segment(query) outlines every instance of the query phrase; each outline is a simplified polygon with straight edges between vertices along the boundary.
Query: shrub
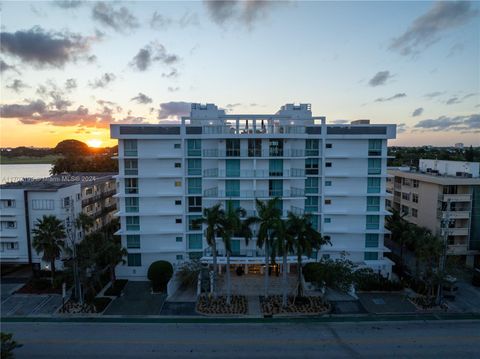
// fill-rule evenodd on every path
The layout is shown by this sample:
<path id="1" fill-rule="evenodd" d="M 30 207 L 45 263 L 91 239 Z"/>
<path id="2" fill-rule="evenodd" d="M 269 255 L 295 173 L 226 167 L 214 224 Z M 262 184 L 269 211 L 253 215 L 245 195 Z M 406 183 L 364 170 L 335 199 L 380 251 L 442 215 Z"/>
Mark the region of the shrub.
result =
<path id="1" fill-rule="evenodd" d="M 105 292 L 104 293 L 105 296 L 119 296 L 124 288 L 128 281 L 128 280 L 121 279 L 117 279 L 113 285 L 109 286 Z"/>
<path id="2" fill-rule="evenodd" d="M 363 268 L 358 270 L 354 274 L 354 279 L 357 290 L 364 291 L 397 291 L 403 289 L 403 286 L 400 282 L 392 281 L 386 278 L 375 272 L 369 268 Z"/>
<path id="3" fill-rule="evenodd" d="M 318 286 L 322 286 L 324 284 L 331 288 L 335 288 L 342 291 L 347 292 L 353 282 L 353 272 L 355 267 L 352 262 L 344 259 L 339 259 L 335 260 L 329 259 L 324 259 L 319 262 L 309 263 L 304 266 L 303 272 L 305 280 L 313 283 Z"/>
<path id="4" fill-rule="evenodd" d="M 3 359 L 7 359 L 14 358 L 13 350 L 16 348 L 23 346 L 14 340 L 13 339 L 13 335 L 10 333 L 6 333 L 2 332 L 0 333 L 1 339 L 1 358 Z"/>
<path id="5" fill-rule="evenodd" d="M 151 282 L 152 288 L 155 292 L 165 291 L 167 285 L 173 274 L 173 267 L 169 262 L 165 261 L 156 261 L 151 264 L 148 270 L 148 278 Z"/>
<path id="6" fill-rule="evenodd" d="M 197 283 L 198 277 L 202 268 L 202 264 L 197 260 L 193 260 L 190 262 L 188 262 L 183 265 L 180 269 L 178 274 L 181 282 L 183 286 L 189 286 L 194 285 Z"/>
<path id="7" fill-rule="evenodd" d="M 102 312 L 108 305 L 111 301 L 111 299 L 107 297 L 97 297 L 99 298 L 94 298 L 92 303 L 95 308 L 95 311 L 98 313 Z"/>

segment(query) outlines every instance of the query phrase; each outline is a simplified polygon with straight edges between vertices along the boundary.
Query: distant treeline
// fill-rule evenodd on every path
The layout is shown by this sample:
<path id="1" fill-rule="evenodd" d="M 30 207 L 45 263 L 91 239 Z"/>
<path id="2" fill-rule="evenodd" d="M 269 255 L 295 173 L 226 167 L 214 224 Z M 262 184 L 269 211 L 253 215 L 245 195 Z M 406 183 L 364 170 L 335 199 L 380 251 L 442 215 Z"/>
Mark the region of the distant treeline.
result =
<path id="1" fill-rule="evenodd" d="M 35 148 L 25 147 L 20 147 L 13 148 L 9 151 L 5 150 L 1 150 L 1 156 L 9 158 L 20 157 L 42 157 L 51 155 L 55 154 L 54 149 L 52 148 Z"/>
<path id="2" fill-rule="evenodd" d="M 428 146 L 418 147 L 400 147 L 394 146 L 388 148 L 388 155 L 396 157 L 388 160 L 388 166 L 411 166 L 419 168 L 419 159 L 432 159 L 458 161 L 480 162 L 480 147 L 473 147 L 471 146 L 463 149 L 451 147 L 432 147 Z"/>

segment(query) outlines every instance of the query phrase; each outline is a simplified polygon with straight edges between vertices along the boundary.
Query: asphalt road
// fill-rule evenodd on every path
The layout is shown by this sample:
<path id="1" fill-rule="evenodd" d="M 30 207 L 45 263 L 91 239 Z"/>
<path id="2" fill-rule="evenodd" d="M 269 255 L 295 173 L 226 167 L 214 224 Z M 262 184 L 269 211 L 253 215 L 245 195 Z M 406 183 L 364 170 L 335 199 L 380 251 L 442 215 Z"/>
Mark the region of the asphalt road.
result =
<path id="1" fill-rule="evenodd" d="M 25 346 L 15 350 L 16 358 L 177 358 L 202 358 L 206 357 L 223 358 L 317 358 L 334 357 L 373 358 L 377 357 L 442 358 L 475 358 L 480 352 L 480 321 L 437 321 L 431 322 L 333 323 L 212 324 L 160 324 L 106 323 L 2 323 L 2 331 L 13 332 L 16 339 Z"/>

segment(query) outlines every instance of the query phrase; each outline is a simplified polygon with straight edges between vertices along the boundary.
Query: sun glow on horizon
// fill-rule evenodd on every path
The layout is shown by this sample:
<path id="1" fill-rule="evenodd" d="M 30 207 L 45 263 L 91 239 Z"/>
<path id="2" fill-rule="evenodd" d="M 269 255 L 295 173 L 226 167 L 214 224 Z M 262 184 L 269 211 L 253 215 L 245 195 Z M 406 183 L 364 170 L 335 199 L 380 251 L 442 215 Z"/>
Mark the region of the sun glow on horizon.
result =
<path id="1" fill-rule="evenodd" d="M 90 139 L 86 141 L 88 146 L 93 148 L 97 148 L 101 147 L 101 146 L 103 142 L 101 140 L 97 139 Z"/>

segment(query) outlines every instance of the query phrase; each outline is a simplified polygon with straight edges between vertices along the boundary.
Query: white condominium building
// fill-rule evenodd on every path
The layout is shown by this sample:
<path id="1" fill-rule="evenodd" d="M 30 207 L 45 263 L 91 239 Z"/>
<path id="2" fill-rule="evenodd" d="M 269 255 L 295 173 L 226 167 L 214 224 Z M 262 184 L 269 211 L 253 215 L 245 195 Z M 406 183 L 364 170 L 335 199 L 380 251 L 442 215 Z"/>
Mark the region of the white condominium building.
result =
<path id="1" fill-rule="evenodd" d="M 309 260 L 319 260 L 322 256 L 334 258 L 344 256 L 356 263 L 368 266 L 387 275 L 391 272 L 392 261 L 384 257 L 384 228 L 386 185 L 387 140 L 396 136 L 396 125 L 371 125 L 367 120 L 355 121 L 348 125 L 326 124 L 325 117 L 313 117 L 309 104 L 286 104 L 275 114 L 229 114 L 213 105 L 192 104 L 190 117 L 183 117 L 180 124 L 138 125 L 111 125 L 111 137 L 119 140 L 118 155 L 119 164 L 118 191 L 122 243 L 129 251 L 127 263 L 117 267 L 117 275 L 131 279 L 144 279 L 150 264 L 157 260 L 166 260 L 176 265 L 193 258 L 200 258 L 205 262 L 211 261 L 211 253 L 204 238 L 202 228 L 191 222 L 201 215 L 202 209 L 220 203 L 225 207 L 227 201 L 246 210 L 248 215 L 255 215 L 255 199 L 265 200 L 278 196 L 284 216 L 290 211 L 298 214 L 310 213 L 316 230 L 331 238 L 332 246 L 325 246 Z M 257 248 L 255 239 L 247 246 L 242 238 L 235 238 L 233 242 L 231 263 L 252 266 L 252 270 L 264 263 L 263 252 Z M 224 264 L 224 249 L 218 239 L 219 262 Z"/>

